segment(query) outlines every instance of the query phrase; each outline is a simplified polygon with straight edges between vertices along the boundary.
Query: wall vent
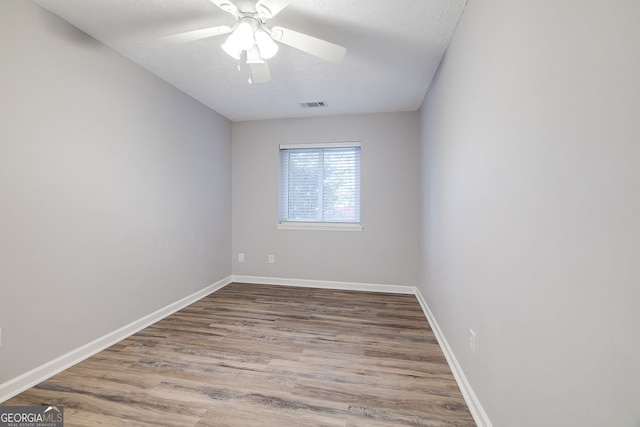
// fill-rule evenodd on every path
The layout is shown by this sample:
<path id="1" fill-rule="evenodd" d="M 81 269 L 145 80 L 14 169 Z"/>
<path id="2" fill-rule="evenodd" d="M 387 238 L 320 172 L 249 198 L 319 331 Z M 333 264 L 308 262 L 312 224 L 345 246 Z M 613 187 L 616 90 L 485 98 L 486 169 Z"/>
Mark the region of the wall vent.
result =
<path id="1" fill-rule="evenodd" d="M 315 102 L 305 102 L 298 104 L 303 108 L 327 108 L 328 106 L 326 102 L 322 101 L 319 101 Z"/>

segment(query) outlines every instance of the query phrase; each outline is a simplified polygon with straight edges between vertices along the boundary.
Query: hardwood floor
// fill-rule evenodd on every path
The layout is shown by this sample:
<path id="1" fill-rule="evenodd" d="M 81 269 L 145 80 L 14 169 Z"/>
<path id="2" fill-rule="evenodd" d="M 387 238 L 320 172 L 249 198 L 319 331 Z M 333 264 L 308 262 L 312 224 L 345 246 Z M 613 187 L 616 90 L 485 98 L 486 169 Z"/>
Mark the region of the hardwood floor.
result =
<path id="1" fill-rule="evenodd" d="M 476 426 L 415 296 L 234 283 L 7 401 L 2 405 L 64 405 L 65 426 L 240 426 Z"/>

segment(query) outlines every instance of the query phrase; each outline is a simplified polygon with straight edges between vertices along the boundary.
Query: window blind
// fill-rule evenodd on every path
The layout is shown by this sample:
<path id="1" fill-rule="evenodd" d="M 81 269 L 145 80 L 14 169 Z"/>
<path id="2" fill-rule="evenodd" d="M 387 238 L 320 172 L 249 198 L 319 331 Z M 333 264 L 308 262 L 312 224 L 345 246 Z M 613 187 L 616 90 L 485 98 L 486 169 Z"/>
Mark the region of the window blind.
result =
<path id="1" fill-rule="evenodd" d="M 360 146 L 352 143 L 327 146 L 314 145 L 305 147 L 293 146 L 280 146 L 280 222 L 315 222 L 338 223 L 360 223 Z"/>

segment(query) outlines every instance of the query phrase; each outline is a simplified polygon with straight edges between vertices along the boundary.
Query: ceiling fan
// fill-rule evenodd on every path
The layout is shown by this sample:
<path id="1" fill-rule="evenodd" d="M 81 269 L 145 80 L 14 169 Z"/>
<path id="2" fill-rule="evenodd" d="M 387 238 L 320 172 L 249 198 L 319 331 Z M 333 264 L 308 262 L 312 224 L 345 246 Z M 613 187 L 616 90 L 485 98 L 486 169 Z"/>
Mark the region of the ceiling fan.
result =
<path id="1" fill-rule="evenodd" d="M 236 20 L 236 24 L 232 27 L 225 25 L 181 33 L 161 38 L 162 42 L 183 43 L 226 34 L 230 34 L 222 45 L 222 49 L 233 58 L 248 65 L 251 76 L 248 82 L 253 83 L 267 82 L 271 80 L 270 70 L 266 61 L 274 56 L 279 50 L 278 42 L 331 62 L 338 63 L 342 60 L 346 53 L 346 48 L 312 36 L 289 29 L 277 26 L 270 28 L 266 26 L 267 22 L 285 8 L 292 0 L 258 0 L 255 4 L 253 0 L 209 0 L 224 11 L 232 15 Z"/>

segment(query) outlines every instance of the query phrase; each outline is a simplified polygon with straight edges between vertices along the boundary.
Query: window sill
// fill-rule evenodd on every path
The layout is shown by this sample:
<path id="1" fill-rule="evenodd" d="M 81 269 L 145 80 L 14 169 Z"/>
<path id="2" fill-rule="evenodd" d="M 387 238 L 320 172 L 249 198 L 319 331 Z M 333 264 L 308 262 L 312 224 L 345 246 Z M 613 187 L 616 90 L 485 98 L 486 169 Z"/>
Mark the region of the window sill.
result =
<path id="1" fill-rule="evenodd" d="M 346 231 L 351 232 L 355 231 L 357 232 L 362 231 L 364 227 L 360 224 L 350 223 L 333 223 L 311 222 L 284 222 L 276 224 L 276 228 L 280 230 L 297 230 L 320 231 Z"/>

